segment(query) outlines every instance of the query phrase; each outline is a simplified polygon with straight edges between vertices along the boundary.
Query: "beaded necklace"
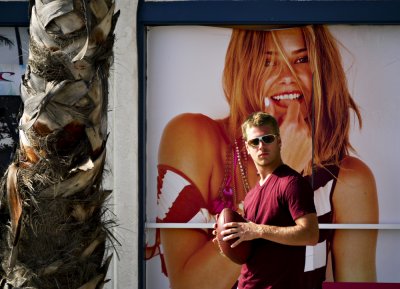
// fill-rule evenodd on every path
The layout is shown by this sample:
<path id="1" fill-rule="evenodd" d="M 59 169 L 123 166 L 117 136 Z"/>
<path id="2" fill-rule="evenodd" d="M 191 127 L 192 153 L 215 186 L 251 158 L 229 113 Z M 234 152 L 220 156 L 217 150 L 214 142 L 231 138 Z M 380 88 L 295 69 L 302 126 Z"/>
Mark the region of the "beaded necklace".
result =
<path id="1" fill-rule="evenodd" d="M 249 191 L 250 188 L 248 180 L 247 159 L 247 155 L 244 149 L 244 142 L 242 138 L 240 138 L 242 151 L 239 148 L 238 142 L 236 139 L 230 147 L 227 149 L 224 170 L 224 175 L 223 180 L 219 189 L 219 193 L 217 199 L 213 201 L 212 206 L 214 213 L 219 213 L 223 208 L 228 207 L 236 210 L 237 202 L 237 184 L 236 175 L 237 167 L 239 168 L 241 180 L 245 194 Z"/>
<path id="2" fill-rule="evenodd" d="M 235 149 L 241 175 L 241 178 L 243 186 L 244 192 L 247 193 L 250 189 L 249 183 L 248 180 L 247 159 L 247 155 L 245 150 L 243 150 L 244 146 L 245 148 L 244 141 L 241 137 L 240 139 L 242 143 L 242 155 L 239 149 L 239 147 L 237 143 L 237 141 L 235 138 Z M 243 165 L 241 159 L 242 161 L 241 155 L 243 156 L 244 164 L 246 165 Z"/>

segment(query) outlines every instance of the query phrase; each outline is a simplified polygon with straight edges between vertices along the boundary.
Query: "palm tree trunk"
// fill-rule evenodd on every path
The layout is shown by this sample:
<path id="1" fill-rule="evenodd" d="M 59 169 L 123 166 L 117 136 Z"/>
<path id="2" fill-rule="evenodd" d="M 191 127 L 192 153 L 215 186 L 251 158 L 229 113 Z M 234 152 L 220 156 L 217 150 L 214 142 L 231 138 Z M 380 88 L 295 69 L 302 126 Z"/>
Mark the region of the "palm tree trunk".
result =
<path id="1" fill-rule="evenodd" d="M 114 41 L 114 29 L 119 13 L 114 11 L 115 5 L 113 0 L 36 0 L 32 6 L 30 28 L 29 62 L 21 85 L 21 92 L 24 108 L 20 121 L 20 142 L 15 158 L 3 178 L 1 188 L 1 225 L 0 256 L 2 261 L 0 288 L 31 288 L 94 289 L 103 287 L 111 255 L 107 245 L 114 243 L 109 228 L 115 224 L 107 209 L 106 202 L 110 192 L 101 188 L 105 164 L 107 133 L 108 79 Z"/>

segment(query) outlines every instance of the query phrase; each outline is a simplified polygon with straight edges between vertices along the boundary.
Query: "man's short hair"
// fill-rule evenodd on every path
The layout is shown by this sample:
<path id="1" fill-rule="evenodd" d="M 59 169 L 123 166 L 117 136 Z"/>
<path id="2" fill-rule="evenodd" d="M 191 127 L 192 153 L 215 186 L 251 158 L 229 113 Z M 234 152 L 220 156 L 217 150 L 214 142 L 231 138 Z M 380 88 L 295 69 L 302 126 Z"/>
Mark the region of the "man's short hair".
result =
<path id="1" fill-rule="evenodd" d="M 248 117 L 244 122 L 241 127 L 242 129 L 242 134 L 243 138 L 247 141 L 247 129 L 251 127 L 255 127 L 270 126 L 272 129 L 274 134 L 279 135 L 279 126 L 275 118 L 271 115 L 267 113 L 263 112 L 255 112 L 248 116 Z"/>

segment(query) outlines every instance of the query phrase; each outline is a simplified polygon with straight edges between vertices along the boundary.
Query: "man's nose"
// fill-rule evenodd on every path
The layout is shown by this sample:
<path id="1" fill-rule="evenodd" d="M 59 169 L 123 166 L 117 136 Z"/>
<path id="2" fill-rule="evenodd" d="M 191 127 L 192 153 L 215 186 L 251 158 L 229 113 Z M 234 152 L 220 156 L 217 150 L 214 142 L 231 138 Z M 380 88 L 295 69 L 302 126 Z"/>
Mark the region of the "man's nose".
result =
<path id="1" fill-rule="evenodd" d="M 261 148 L 266 145 L 268 145 L 260 139 L 259 143 L 257 147 L 257 148 Z"/>

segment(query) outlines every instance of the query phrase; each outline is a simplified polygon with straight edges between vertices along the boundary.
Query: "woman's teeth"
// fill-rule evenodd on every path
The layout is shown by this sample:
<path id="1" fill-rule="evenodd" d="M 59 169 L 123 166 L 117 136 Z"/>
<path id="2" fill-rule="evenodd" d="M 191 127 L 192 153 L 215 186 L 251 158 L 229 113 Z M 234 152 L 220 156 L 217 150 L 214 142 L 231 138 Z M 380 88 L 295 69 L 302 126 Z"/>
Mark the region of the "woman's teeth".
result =
<path id="1" fill-rule="evenodd" d="M 277 100 L 291 100 L 300 98 L 301 93 L 292 93 L 288 94 L 284 94 L 272 96 L 272 99 Z"/>

